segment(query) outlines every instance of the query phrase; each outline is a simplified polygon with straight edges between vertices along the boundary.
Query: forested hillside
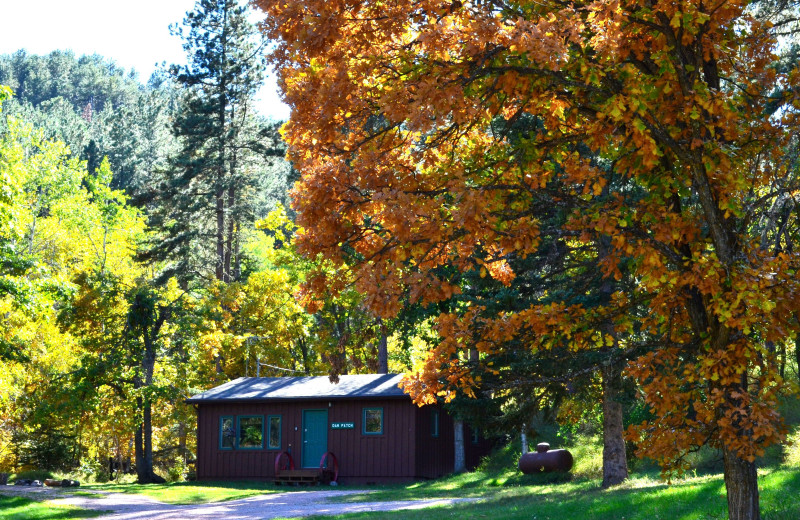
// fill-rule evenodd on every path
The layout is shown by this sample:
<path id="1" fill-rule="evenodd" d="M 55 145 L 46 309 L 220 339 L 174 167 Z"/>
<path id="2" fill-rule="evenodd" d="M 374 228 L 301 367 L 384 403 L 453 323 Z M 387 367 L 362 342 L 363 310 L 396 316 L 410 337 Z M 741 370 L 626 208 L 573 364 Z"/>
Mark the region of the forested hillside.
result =
<path id="1" fill-rule="evenodd" d="M 103 157 L 108 157 L 114 172 L 113 185 L 115 189 L 132 190 L 137 186 L 147 182 L 152 171 L 164 165 L 175 144 L 169 128 L 170 119 L 176 108 L 178 94 L 165 74 L 155 74 L 145 86 L 137 78 L 129 76 L 111 60 L 98 56 L 77 57 L 70 52 L 55 51 L 45 56 L 30 55 L 21 50 L 13 55 L 0 56 L 0 83 L 12 88 L 15 97 L 5 102 L 4 113 L 24 119 L 43 130 L 47 137 L 65 142 L 74 156 L 87 161 L 89 170 L 93 172 Z"/>

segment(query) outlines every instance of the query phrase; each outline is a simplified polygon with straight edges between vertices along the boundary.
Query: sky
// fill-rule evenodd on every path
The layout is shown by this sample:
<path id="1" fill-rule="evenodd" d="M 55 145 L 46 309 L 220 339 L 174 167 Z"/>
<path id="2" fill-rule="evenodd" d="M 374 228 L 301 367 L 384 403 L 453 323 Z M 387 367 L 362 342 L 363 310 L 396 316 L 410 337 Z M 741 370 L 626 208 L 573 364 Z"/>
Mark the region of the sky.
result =
<path id="1" fill-rule="evenodd" d="M 112 0 L 0 0 L 0 54 L 9 54 L 24 48 L 29 54 L 46 54 L 55 50 L 72 50 L 76 56 L 98 54 L 115 62 L 127 70 L 135 69 L 144 83 L 160 63 L 186 63 L 181 39 L 170 34 L 168 25 L 182 22 L 186 12 L 194 7 L 194 0 L 138 0 L 131 2 Z M 280 101 L 273 74 L 269 74 L 266 83 L 259 93 L 257 107 L 261 113 L 280 120 L 288 118 L 289 108 Z"/>

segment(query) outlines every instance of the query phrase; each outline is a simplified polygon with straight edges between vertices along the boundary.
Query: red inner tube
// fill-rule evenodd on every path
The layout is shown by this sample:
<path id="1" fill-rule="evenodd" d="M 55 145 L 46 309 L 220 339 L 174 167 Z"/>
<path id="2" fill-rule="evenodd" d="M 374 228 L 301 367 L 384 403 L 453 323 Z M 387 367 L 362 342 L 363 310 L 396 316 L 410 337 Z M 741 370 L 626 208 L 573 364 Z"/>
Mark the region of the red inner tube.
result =
<path id="1" fill-rule="evenodd" d="M 325 467 L 326 458 L 330 458 L 332 462 L 332 468 L 333 474 L 332 482 L 338 482 L 338 471 L 339 473 L 338 461 L 336 457 L 332 452 L 328 451 L 322 457 L 320 461 L 320 471 L 324 471 Z M 331 470 L 330 466 L 328 469 Z"/>
<path id="2" fill-rule="evenodd" d="M 275 460 L 274 467 L 276 477 L 280 473 L 281 469 L 285 469 L 294 470 L 295 468 L 294 462 L 291 454 L 286 451 L 282 451 L 276 455 Z M 281 468 L 281 459 L 284 454 L 288 460 L 288 468 Z"/>

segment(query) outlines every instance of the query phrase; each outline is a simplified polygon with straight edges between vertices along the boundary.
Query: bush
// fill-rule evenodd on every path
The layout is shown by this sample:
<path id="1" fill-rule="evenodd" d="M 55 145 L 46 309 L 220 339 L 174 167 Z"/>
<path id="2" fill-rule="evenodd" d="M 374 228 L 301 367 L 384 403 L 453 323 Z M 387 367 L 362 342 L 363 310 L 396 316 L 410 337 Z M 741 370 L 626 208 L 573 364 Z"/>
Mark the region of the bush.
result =
<path id="1" fill-rule="evenodd" d="M 196 467 L 195 463 L 188 463 L 187 468 L 185 480 L 188 481 L 197 481 Z"/>
<path id="2" fill-rule="evenodd" d="M 84 480 L 102 483 L 108 482 L 110 479 L 109 471 L 107 466 L 96 459 L 82 459 L 78 471 Z"/>
<path id="3" fill-rule="evenodd" d="M 178 459 L 172 466 L 167 469 L 167 476 L 166 480 L 169 482 L 179 482 L 185 480 L 188 472 L 188 467 L 183 459 Z"/>
<path id="4" fill-rule="evenodd" d="M 602 478 L 603 472 L 603 444 L 602 437 L 596 436 L 591 436 L 577 435 L 570 446 L 565 446 L 573 456 L 574 463 L 571 473 L 576 477 L 592 479 Z"/>
<path id="5" fill-rule="evenodd" d="M 783 465 L 794 468 L 800 468 L 800 428 L 798 428 L 789 435 L 784 446 L 784 454 Z"/>

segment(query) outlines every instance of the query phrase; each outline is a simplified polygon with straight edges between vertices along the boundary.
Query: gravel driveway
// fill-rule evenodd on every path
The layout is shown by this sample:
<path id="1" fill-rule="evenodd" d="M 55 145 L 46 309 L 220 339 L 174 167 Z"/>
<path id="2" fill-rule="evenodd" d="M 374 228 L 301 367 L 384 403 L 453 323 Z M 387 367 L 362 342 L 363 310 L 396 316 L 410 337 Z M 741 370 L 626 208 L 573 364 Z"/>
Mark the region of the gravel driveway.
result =
<path id="1" fill-rule="evenodd" d="M 74 505 L 82 508 L 111 511 L 111 515 L 100 517 L 104 520 L 174 520 L 193 519 L 262 520 L 278 518 L 297 518 L 312 515 L 330 515 L 370 511 L 389 511 L 451 505 L 460 502 L 475 501 L 475 498 L 377 502 L 342 503 L 330 502 L 328 498 L 364 492 L 363 490 L 339 490 L 299 491 L 288 493 L 273 493 L 236 500 L 198 505 L 170 505 L 142 495 L 113 493 L 102 493 L 102 499 L 83 496 L 72 496 L 62 491 L 45 488 L 12 488 L 0 491 L 4 494 L 37 494 L 39 499 L 43 493 L 54 503 Z"/>

